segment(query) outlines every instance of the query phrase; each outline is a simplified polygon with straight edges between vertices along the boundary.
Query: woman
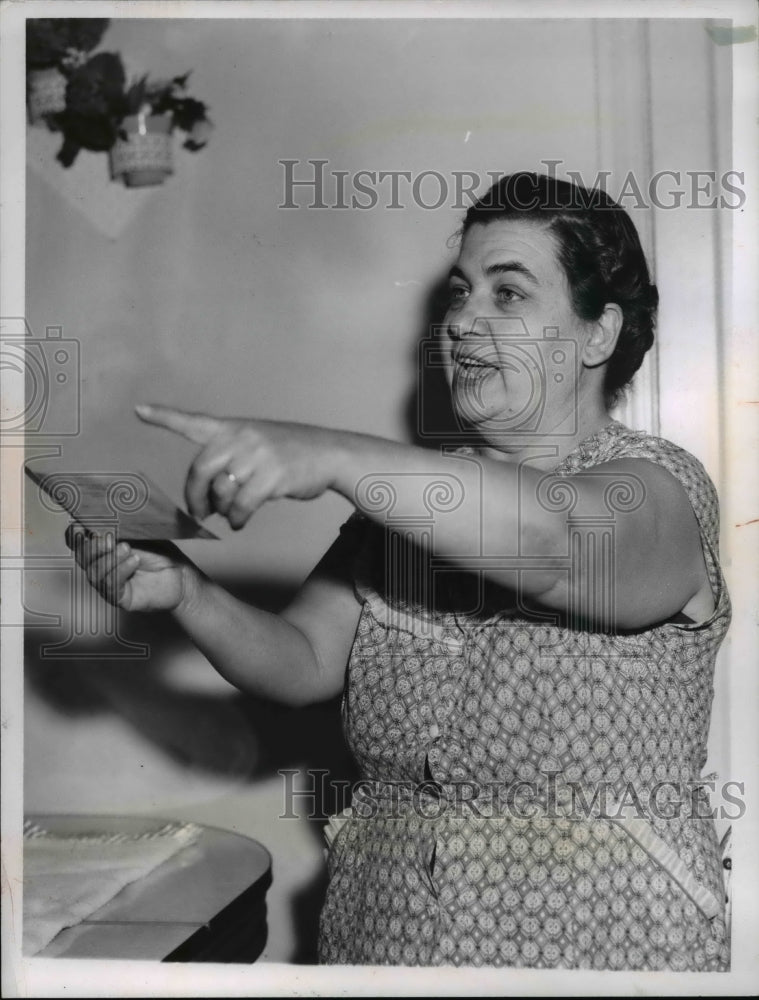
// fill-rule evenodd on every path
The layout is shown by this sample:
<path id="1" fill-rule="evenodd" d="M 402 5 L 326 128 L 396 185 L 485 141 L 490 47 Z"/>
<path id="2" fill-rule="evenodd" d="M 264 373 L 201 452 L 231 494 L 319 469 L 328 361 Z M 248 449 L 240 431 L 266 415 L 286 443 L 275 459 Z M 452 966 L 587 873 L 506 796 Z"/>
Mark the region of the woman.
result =
<path id="1" fill-rule="evenodd" d="M 698 778 L 704 763 L 715 655 L 729 623 L 729 600 L 717 559 L 718 513 L 714 488 L 697 460 L 671 443 L 621 426 L 608 412 L 652 345 L 657 298 L 634 227 L 625 212 L 604 195 L 544 176 L 522 173 L 504 178 L 466 214 L 457 264 L 452 269 L 443 345 L 454 413 L 469 443 L 440 453 L 359 434 L 278 422 L 221 419 L 157 407 L 137 407 L 141 419 L 182 434 L 202 446 L 187 479 L 187 506 L 199 518 L 217 510 L 239 529 L 265 500 L 281 497 L 310 499 L 332 489 L 354 502 L 357 510 L 291 605 L 278 617 L 243 604 L 206 578 L 176 550 L 159 555 L 72 534 L 70 541 L 93 586 L 122 609 L 170 611 L 218 670 L 241 689 L 299 705 L 343 693 L 345 735 L 365 778 L 348 810 L 328 827 L 330 881 L 321 921 L 320 957 L 324 962 L 715 970 L 728 968 L 720 855 Z"/>

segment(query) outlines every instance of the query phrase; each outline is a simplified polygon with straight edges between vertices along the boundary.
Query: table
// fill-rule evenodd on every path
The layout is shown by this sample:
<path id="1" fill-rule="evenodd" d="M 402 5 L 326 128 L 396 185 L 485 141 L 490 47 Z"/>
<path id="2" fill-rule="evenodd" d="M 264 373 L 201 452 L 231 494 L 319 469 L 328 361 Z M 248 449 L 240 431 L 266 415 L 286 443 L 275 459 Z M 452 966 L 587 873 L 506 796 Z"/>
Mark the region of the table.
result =
<path id="1" fill-rule="evenodd" d="M 271 884 L 271 856 L 264 846 L 252 839 L 225 830 L 204 826 L 198 840 L 139 880 L 125 887 L 114 899 L 76 926 L 62 930 L 38 957 L 149 959 L 170 962 L 254 962 L 262 953 L 267 937 L 265 894 Z M 57 835 L 139 833 L 157 831 L 171 821 L 165 818 L 112 816 L 36 815 L 27 817 L 40 827 Z"/>

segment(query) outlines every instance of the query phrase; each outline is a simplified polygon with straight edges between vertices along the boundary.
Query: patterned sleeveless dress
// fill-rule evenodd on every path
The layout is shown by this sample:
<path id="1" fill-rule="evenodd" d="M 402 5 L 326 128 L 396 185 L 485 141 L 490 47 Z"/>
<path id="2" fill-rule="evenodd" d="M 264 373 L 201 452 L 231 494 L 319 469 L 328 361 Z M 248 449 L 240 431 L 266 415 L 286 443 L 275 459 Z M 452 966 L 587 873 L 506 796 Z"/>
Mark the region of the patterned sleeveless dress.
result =
<path id="1" fill-rule="evenodd" d="M 502 589 L 486 585 L 472 598 L 476 574 L 455 573 L 430 610 L 404 592 L 394 575 L 383 572 L 388 534 L 357 514 L 344 527 L 354 541 L 356 593 L 364 603 L 349 663 L 342 710 L 345 738 L 363 774 L 350 806 L 327 828 L 329 885 L 320 923 L 319 956 L 323 963 L 721 971 L 729 968 L 721 855 L 702 780 L 710 715 L 715 656 L 731 619 L 729 598 L 718 561 L 718 504 L 715 490 L 699 461 L 673 443 L 612 423 L 582 442 L 553 472 L 564 477 L 618 458 L 641 458 L 665 467 L 685 488 L 698 522 L 716 609 L 705 623 L 672 620 L 643 630 L 615 634 L 569 627 L 526 608 L 504 610 Z"/>

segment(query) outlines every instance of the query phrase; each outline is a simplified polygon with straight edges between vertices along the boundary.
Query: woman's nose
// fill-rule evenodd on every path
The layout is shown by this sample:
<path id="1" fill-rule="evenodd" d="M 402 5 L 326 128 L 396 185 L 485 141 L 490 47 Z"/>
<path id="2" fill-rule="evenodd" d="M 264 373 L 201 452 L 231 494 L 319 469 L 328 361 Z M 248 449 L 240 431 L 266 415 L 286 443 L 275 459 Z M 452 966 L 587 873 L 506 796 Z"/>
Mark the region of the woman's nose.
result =
<path id="1" fill-rule="evenodd" d="M 479 337 L 490 336 L 492 332 L 490 321 L 487 317 L 480 315 L 473 311 L 467 314 L 457 313 L 455 319 L 448 322 L 446 327 L 448 335 L 452 340 L 458 341 L 470 337 Z"/>

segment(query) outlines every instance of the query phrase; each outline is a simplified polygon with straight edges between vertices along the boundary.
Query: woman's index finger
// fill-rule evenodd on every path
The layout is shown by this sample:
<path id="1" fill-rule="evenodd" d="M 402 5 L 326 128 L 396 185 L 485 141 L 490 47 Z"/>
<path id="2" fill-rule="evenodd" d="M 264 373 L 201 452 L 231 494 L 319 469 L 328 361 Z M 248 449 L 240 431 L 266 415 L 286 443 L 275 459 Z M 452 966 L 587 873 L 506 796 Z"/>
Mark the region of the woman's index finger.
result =
<path id="1" fill-rule="evenodd" d="M 134 407 L 140 419 L 147 423 L 166 428 L 183 436 L 187 439 L 199 444 L 205 444 L 218 433 L 222 425 L 222 421 L 214 417 L 205 414 L 190 412 L 155 404 L 141 404 Z"/>

